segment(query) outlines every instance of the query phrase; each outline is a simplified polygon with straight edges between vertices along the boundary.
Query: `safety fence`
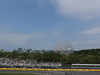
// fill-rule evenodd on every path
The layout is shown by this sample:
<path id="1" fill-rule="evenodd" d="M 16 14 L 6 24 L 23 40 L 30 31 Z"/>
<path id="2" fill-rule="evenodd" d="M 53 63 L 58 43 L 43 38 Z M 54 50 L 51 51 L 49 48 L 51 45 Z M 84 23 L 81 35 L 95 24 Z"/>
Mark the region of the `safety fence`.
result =
<path id="1" fill-rule="evenodd" d="M 0 68 L 7 69 L 7 68 L 10 69 L 8 68 L 13 69 L 49 69 L 53 70 L 51 69 L 63 70 L 68 69 L 66 70 L 73 69 L 73 70 L 78 69 L 78 70 L 81 69 L 79 70 L 84 69 L 84 70 L 87 69 L 91 69 L 89 70 L 94 69 L 99 70 L 100 68 L 100 64 L 70 64 L 64 65 L 59 62 L 37 62 L 37 60 L 29 60 L 31 59 L 24 60 L 20 59 L 16 59 L 12 58 L 14 59 L 10 58 L 0 58 Z"/>
<path id="2" fill-rule="evenodd" d="M 85 65 L 83 66 L 71 65 L 67 65 L 58 66 L 54 65 L 56 66 L 52 65 L 54 66 L 47 65 L 49 66 L 45 65 L 41 65 L 33 66 L 34 65 L 26 66 L 19 66 L 5 65 L 0 65 L 0 68 L 24 68 L 29 69 L 27 68 L 36 69 L 100 69 L 100 66 L 91 66 L 87 65 L 89 66 Z"/>
<path id="3" fill-rule="evenodd" d="M 36 58 L 35 60 L 30 59 L 26 59 L 25 61 L 25 59 L 21 59 L 9 58 L 0 58 L 0 68 L 48 68 L 46 69 L 50 68 L 51 69 L 58 68 L 56 69 L 61 68 L 62 64 L 59 62 L 37 62 Z"/>

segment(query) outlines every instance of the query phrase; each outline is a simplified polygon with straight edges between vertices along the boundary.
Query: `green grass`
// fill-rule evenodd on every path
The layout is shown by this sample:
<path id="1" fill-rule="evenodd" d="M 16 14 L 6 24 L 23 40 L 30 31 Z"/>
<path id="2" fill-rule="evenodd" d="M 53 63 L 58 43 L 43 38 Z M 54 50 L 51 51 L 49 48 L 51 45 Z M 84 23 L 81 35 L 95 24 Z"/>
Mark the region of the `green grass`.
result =
<path id="1" fill-rule="evenodd" d="M 44 75 L 42 74 L 26 74 L 14 73 L 0 73 L 0 75 Z"/>

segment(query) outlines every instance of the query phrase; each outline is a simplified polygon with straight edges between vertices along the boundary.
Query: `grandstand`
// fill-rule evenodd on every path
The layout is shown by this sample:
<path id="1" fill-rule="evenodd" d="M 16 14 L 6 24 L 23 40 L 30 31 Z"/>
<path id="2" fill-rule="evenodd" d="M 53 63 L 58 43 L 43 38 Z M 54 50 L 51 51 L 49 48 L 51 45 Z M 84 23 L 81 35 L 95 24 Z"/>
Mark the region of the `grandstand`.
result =
<path id="1" fill-rule="evenodd" d="M 72 64 L 71 68 L 74 69 L 100 69 L 100 64 Z"/>
<path id="2" fill-rule="evenodd" d="M 37 62 L 36 58 L 35 60 L 27 59 L 26 60 L 22 59 L 8 58 L 0 58 L 0 67 L 3 68 L 61 68 L 62 64 L 58 62 Z"/>
<path id="3" fill-rule="evenodd" d="M 61 69 L 59 68 L 66 69 L 100 69 L 100 64 L 77 64 L 63 65 L 59 62 L 37 62 L 36 58 L 35 60 L 31 59 L 23 59 L 9 58 L 0 58 L 0 68 L 41 68 L 39 69 L 44 68 L 49 69 L 47 68 L 52 69 Z"/>

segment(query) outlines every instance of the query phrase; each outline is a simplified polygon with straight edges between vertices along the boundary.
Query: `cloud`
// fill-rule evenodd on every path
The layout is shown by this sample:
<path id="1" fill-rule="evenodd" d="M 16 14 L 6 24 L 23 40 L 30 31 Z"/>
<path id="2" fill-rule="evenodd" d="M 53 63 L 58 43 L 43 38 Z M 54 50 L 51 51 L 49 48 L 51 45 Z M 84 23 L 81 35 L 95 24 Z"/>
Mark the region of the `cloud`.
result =
<path id="1" fill-rule="evenodd" d="M 100 0 L 49 0 L 56 8 L 58 12 L 62 15 L 66 16 L 67 17 L 77 18 L 82 20 L 83 21 L 88 21 L 98 18 L 100 18 L 100 14 L 99 16 L 100 10 L 99 11 L 100 5 Z"/>
<path id="2" fill-rule="evenodd" d="M 35 39 L 39 38 L 37 39 L 42 38 L 45 36 L 41 34 L 21 34 L 9 33 L 10 34 L 5 34 L 0 36 L 0 42 L 7 42 L 11 44 L 18 45 L 23 45 L 27 44 L 28 41 L 34 39 Z"/>
<path id="3" fill-rule="evenodd" d="M 72 43 L 73 47 L 76 49 L 85 49 L 96 48 L 100 48 L 99 44 L 100 46 L 100 38 L 99 40 L 100 37 L 96 37 L 98 38 L 91 38 L 93 39 L 89 38 L 85 39 L 82 38 L 76 41 L 74 40 Z"/>
<path id="4" fill-rule="evenodd" d="M 100 34 L 100 27 L 93 27 L 95 28 L 91 28 L 89 29 L 84 31 L 83 33 L 89 35 L 95 35 Z"/>
<path id="5" fill-rule="evenodd" d="M 48 1 L 44 0 L 37 0 L 38 6 L 40 7 L 44 7 L 48 6 L 49 2 L 48 4 Z"/>
<path id="6" fill-rule="evenodd" d="M 76 41 L 78 42 L 73 42 L 74 45 L 80 45 L 87 44 L 85 45 L 89 44 L 87 45 L 92 44 L 100 44 L 100 40 L 96 39 L 84 39 L 86 40 Z"/>
<path id="7" fill-rule="evenodd" d="M 75 32 L 75 34 L 86 35 L 94 35 L 92 36 L 97 35 L 99 35 L 100 33 L 100 26 L 96 27 L 94 27 L 86 29 L 86 30 Z"/>
<path id="8" fill-rule="evenodd" d="M 55 31 L 54 33 L 53 31 L 54 36 L 61 36 L 62 35 L 59 31 Z"/>
<path id="9" fill-rule="evenodd" d="M 99 44 L 100 46 L 100 26 L 91 26 L 93 27 L 89 27 L 89 28 L 82 31 L 79 31 L 74 34 L 78 36 L 76 37 L 79 37 L 79 39 L 77 39 L 72 42 L 74 46 L 80 49 L 84 48 L 82 49 L 86 48 L 84 49 L 89 48 L 100 48 Z"/>

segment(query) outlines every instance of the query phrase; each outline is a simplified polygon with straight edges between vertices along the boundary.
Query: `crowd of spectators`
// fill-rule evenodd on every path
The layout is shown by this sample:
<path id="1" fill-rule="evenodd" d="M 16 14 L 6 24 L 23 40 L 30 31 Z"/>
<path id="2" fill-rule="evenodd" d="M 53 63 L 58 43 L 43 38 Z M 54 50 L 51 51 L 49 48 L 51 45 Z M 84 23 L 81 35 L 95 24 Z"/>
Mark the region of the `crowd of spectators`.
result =
<path id="1" fill-rule="evenodd" d="M 37 60 L 35 59 L 23 59 L 9 58 L 0 58 L 0 67 L 4 66 L 5 67 L 20 67 L 29 68 L 27 67 L 32 68 L 48 68 L 46 67 L 50 68 L 48 67 L 55 68 L 60 68 L 61 67 L 61 63 L 57 62 L 37 62 Z"/>

